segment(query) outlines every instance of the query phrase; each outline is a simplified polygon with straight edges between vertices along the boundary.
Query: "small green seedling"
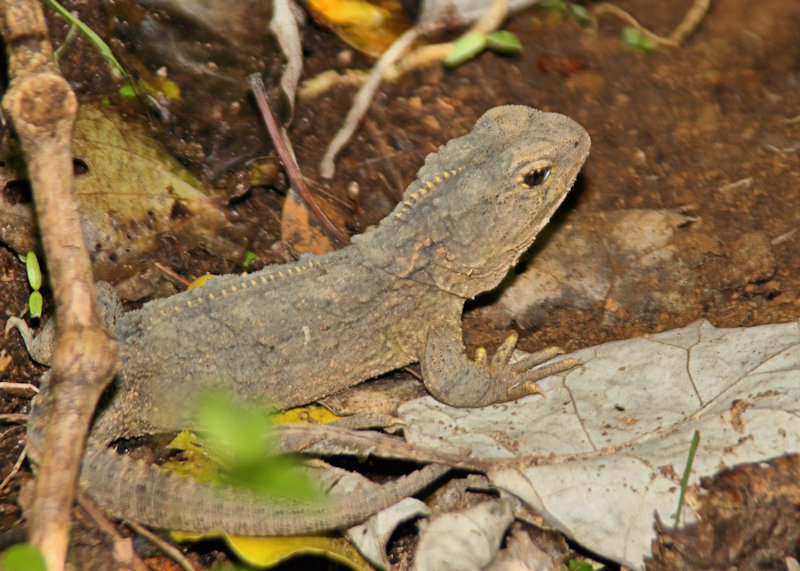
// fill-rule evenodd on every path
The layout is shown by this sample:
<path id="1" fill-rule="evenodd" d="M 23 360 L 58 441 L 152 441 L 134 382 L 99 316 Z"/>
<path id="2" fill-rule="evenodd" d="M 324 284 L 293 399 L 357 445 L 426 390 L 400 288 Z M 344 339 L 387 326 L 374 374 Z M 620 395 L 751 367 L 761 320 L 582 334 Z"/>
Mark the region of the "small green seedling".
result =
<path id="1" fill-rule="evenodd" d="M 593 16 L 590 10 L 584 6 L 579 4 L 571 3 L 569 5 L 569 16 L 581 26 L 588 26 L 592 24 L 593 20 Z"/>
<path id="2" fill-rule="evenodd" d="M 136 97 L 136 93 L 134 87 L 130 83 L 126 83 L 126 84 L 119 88 L 118 92 L 121 97 L 128 99 L 132 99 Z"/>
<path id="3" fill-rule="evenodd" d="M 251 251 L 247 251 L 244 261 L 242 262 L 242 266 L 246 269 L 249 267 L 252 262 L 258 259 L 258 255 Z"/>
<path id="4" fill-rule="evenodd" d="M 455 67 L 462 64 L 476 56 L 486 49 L 487 45 L 486 35 L 478 32 L 471 32 L 463 35 L 454 42 L 453 47 L 443 61 L 444 65 L 448 67 Z"/>
<path id="5" fill-rule="evenodd" d="M 27 543 L 21 543 L 13 545 L 4 551 L 1 557 L 3 571 L 47 571 L 45 561 L 40 551 L 33 546 Z"/>
<path id="6" fill-rule="evenodd" d="M 523 46 L 518 39 L 512 32 L 502 30 L 486 34 L 475 32 L 470 32 L 463 35 L 454 42 L 453 47 L 443 61 L 444 65 L 448 67 L 456 67 L 471 59 L 487 49 L 506 55 L 515 55 L 521 52 Z"/>
<path id="7" fill-rule="evenodd" d="M 47 4 L 69 23 L 73 27 L 87 39 L 109 65 L 113 73 L 117 73 L 121 78 L 127 78 L 128 74 L 120 63 L 113 54 L 110 48 L 93 30 L 55 0 L 45 0 Z"/>
<path id="8" fill-rule="evenodd" d="M 632 49 L 638 50 L 646 54 L 651 54 L 658 48 L 658 44 L 652 39 L 644 35 L 637 29 L 633 27 L 625 27 L 622 32 L 622 42 L 627 46 Z"/>
<path id="9" fill-rule="evenodd" d="M 693 462 L 700 439 L 700 433 L 696 430 L 694 433 L 689 452 L 682 480 L 678 503 L 675 518 L 675 526 L 679 526 L 685 497 L 685 493 L 688 486 L 688 482 L 691 472 Z"/>
<path id="10" fill-rule="evenodd" d="M 492 51 L 506 55 L 516 55 L 522 51 L 522 45 L 516 35 L 511 32 L 504 30 L 499 30 L 486 35 L 487 44 L 486 47 Z"/>
<path id="11" fill-rule="evenodd" d="M 42 314 L 43 300 L 40 290 L 42 283 L 42 275 L 38 260 L 34 252 L 30 251 L 24 256 L 20 256 L 20 260 L 25 263 L 28 280 L 33 291 L 30 295 L 28 304 L 31 317 L 36 318 L 40 318 Z"/>
<path id="12" fill-rule="evenodd" d="M 593 17 L 591 11 L 583 5 L 570 2 L 566 0 L 545 0 L 538 5 L 544 10 L 558 13 L 563 17 L 569 17 L 582 26 L 587 26 L 592 23 Z"/>
<path id="13" fill-rule="evenodd" d="M 60 46 L 54 50 L 53 55 L 54 60 L 57 65 L 61 57 L 66 50 L 71 44 L 77 36 L 77 27 L 74 25 L 72 25 Z"/>

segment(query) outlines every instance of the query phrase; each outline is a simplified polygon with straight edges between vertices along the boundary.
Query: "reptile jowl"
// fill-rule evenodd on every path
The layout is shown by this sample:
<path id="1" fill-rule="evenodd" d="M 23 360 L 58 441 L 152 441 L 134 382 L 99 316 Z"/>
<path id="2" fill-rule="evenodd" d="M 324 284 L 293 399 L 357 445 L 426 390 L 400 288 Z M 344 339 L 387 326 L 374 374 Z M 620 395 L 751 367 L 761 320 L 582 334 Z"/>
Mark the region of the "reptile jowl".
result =
<path id="1" fill-rule="evenodd" d="M 373 230 L 353 238 L 351 246 L 323 256 L 303 256 L 295 263 L 272 267 L 253 274 L 214 277 L 201 288 L 148 303 L 139 310 L 123 314 L 109 310 L 109 325 L 121 346 L 122 368 L 97 413 L 80 476 L 80 484 L 108 513 L 161 528 L 201 531 L 216 527 L 242 535 L 301 534 L 352 525 L 418 489 L 447 470 L 432 465 L 386 486 L 381 495 L 347 497 L 347 502 L 320 506 L 262 500 L 240 491 L 221 489 L 166 475 L 157 469 L 107 450 L 106 445 L 117 438 L 198 427 L 185 403 L 187 396 L 220 386 L 244 399 L 266 400 L 281 408 L 305 404 L 408 364 L 420 362 L 426 388 L 436 399 L 455 406 L 475 407 L 515 399 L 534 392 L 538 371 L 530 372 L 531 362 L 508 364 L 514 339 L 504 345 L 490 361 L 481 353 L 474 362 L 465 355 L 461 335 L 461 317 L 464 301 L 497 286 L 564 199 L 589 152 L 590 140 L 584 129 L 567 117 L 520 106 L 503 106 L 487 111 L 469 134 L 453 140 L 428 157 L 399 205 Z M 47 388 L 35 400 L 28 435 L 34 449 L 41 445 L 41 417 L 47 412 Z M 106 306 L 116 307 L 105 295 Z"/>

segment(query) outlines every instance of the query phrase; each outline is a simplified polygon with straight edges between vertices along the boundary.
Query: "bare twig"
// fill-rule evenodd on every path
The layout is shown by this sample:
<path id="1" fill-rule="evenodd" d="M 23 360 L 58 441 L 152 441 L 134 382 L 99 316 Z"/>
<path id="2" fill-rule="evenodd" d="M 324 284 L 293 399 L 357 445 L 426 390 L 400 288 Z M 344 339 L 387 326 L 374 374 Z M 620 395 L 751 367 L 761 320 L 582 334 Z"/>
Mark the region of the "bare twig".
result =
<path id="1" fill-rule="evenodd" d="M 0 0 L 0 26 L 9 54 L 10 86 L 2 101 L 4 110 L 15 128 L 25 154 L 56 307 L 57 335 L 50 385 L 51 413 L 44 421 L 44 448 L 37 459 L 40 465 L 29 523 L 30 541 L 41 550 L 50 571 L 63 570 L 70 529 L 70 511 L 86 434 L 99 396 L 116 371 L 117 361 L 116 344 L 102 325 L 97 313 L 90 261 L 85 249 L 77 208 L 73 199 L 71 137 L 77 106 L 75 95 L 54 65 L 41 5 L 34 0 Z"/>
<path id="2" fill-rule="evenodd" d="M 11 394 L 29 396 L 39 393 L 39 389 L 35 386 L 29 383 L 5 382 L 0 382 L 0 390 L 3 390 Z"/>
<path id="3" fill-rule="evenodd" d="M 711 0 L 696 0 L 687 12 L 680 24 L 666 37 L 658 35 L 645 28 L 632 16 L 627 12 L 612 4 L 604 2 L 596 5 L 592 11 L 595 19 L 604 14 L 611 14 L 626 22 L 646 37 L 661 45 L 669 47 L 679 47 L 683 42 L 696 28 L 703 19 L 709 8 Z"/>
<path id="4" fill-rule="evenodd" d="M 147 571 L 148 568 L 136 553 L 133 547 L 133 540 L 129 537 L 122 537 L 100 508 L 85 494 L 77 494 L 77 503 L 89 516 L 95 523 L 99 529 L 111 539 L 113 546 L 113 556 L 118 568 L 133 571 Z"/>
<path id="5" fill-rule="evenodd" d="M 194 568 L 187 558 L 183 554 L 180 550 L 168 542 L 162 539 L 143 526 L 135 522 L 126 520 L 125 522 L 132 530 L 146 539 L 155 545 L 171 558 L 186 571 L 194 571 Z"/>
<path id="6" fill-rule="evenodd" d="M 428 29 L 423 26 L 416 26 L 404 32 L 376 62 L 365 84 L 360 88 L 355 97 L 351 108 L 341 128 L 330 143 L 320 164 L 320 173 L 322 177 L 329 179 L 333 177 L 335 170 L 334 161 L 339 152 L 349 140 L 369 107 L 376 91 L 380 84 L 384 71 L 410 48 L 414 41 Z"/>
<path id="7" fill-rule="evenodd" d="M 11 480 L 18 472 L 27 454 L 27 447 L 24 447 L 20 453 L 15 463 L 10 472 L 3 480 L 0 484 L 0 491 L 2 491 L 8 484 Z"/>
<path id="8" fill-rule="evenodd" d="M 156 261 L 154 264 L 156 268 L 164 274 L 170 279 L 174 282 L 179 284 L 184 289 L 188 288 L 188 287 L 192 282 L 178 274 L 170 268 Z"/>
<path id="9" fill-rule="evenodd" d="M 335 171 L 334 159 L 352 136 L 369 107 L 382 79 L 393 80 L 411 70 L 434 61 L 441 61 L 453 47 L 453 43 L 443 43 L 424 46 L 410 53 L 404 60 L 398 61 L 408 50 L 417 38 L 434 30 L 436 25 L 429 23 L 423 23 L 412 28 L 403 33 L 376 62 L 365 82 L 356 95 L 351 108 L 341 128 L 329 145 L 320 165 L 320 173 L 325 178 L 332 178 Z M 507 17 L 509 9 L 509 0 L 494 0 L 482 17 L 470 28 L 469 32 L 489 33 L 497 29 Z"/>
<path id="10" fill-rule="evenodd" d="M 270 107 L 261 76 L 258 72 L 247 77 L 274 146 L 285 168 L 292 187 L 298 192 L 305 203 L 314 215 L 333 236 L 343 244 L 349 244 L 349 238 L 334 225 L 321 210 L 306 186 L 294 155 L 290 150 L 288 145 Z"/>

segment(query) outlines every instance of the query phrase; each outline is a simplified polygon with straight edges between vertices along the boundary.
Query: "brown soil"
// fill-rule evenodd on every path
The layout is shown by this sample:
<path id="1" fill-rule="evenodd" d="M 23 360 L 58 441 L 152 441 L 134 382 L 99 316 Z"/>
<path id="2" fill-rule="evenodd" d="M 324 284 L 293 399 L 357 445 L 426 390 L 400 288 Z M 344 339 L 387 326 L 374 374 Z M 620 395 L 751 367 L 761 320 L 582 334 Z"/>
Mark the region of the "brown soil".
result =
<path id="1" fill-rule="evenodd" d="M 567 114 L 583 124 L 592 137 L 592 153 L 577 184 L 554 223 L 566 224 L 574 213 L 630 208 L 680 208 L 697 219 L 721 247 L 696 268 L 704 302 L 681 315 L 665 315 L 656 323 L 633 322 L 611 328 L 603 325 L 596 311 L 560 315 L 538 331 L 523 331 L 521 346 L 526 349 L 555 344 L 574 349 L 606 341 L 683 326 L 703 316 L 719 327 L 744 326 L 792 320 L 800 314 L 800 256 L 795 255 L 800 237 L 795 233 L 800 211 L 800 125 L 786 121 L 800 114 L 800 5 L 794 0 L 757 1 L 716 0 L 697 31 L 681 49 L 661 49 L 649 56 L 628 48 L 619 41 L 620 22 L 605 16 L 595 34 L 535 8 L 513 16 L 505 27 L 517 34 L 525 47 L 521 55 L 509 59 L 488 52 L 452 71 L 435 65 L 413 73 L 380 91 L 361 129 L 339 159 L 331 193 L 347 198 L 347 187 L 355 180 L 360 188 L 358 210 L 352 209 L 348 226 L 359 231 L 386 215 L 426 155 L 448 139 L 466 132 L 486 109 L 501 104 L 518 103 Z M 306 175 L 315 179 L 314 169 L 349 106 L 353 90 L 341 88 L 316 99 L 299 102 L 290 134 Z M 774 275 L 751 282 L 730 282 L 730 267 L 735 257 L 729 246 L 745 233 L 756 231 L 769 236 L 775 261 Z M 692 0 L 621 0 L 616 4 L 634 14 L 648 28 L 666 35 L 679 22 Z M 12 252 L 1 250 L 0 308 L 4 317 L 18 314 L 26 302 L 28 284 Z M 311 26 L 305 30 L 306 77 L 339 64 L 336 56 L 345 49 L 332 34 Z M 38 383 L 38 370 L 30 364 L 15 334 L 1 341 L 0 366 L 5 381 Z M 16 500 L 19 477 L 0 493 L 1 548 L 21 537 Z M 496 346 L 508 332 L 494 329 L 474 311 L 465 316 L 467 344 Z M 0 477 L 9 473 L 22 444 L 22 428 L 11 425 L 3 427 Z M 3 413 L 26 412 L 26 399 L 0 392 Z M 83 76 L 75 65 L 69 78 L 84 91 L 97 83 L 93 72 Z M 252 200 L 254 212 L 276 202 Z M 270 221 L 270 235 L 279 236 L 279 229 Z M 271 212 L 265 219 L 280 219 Z"/>

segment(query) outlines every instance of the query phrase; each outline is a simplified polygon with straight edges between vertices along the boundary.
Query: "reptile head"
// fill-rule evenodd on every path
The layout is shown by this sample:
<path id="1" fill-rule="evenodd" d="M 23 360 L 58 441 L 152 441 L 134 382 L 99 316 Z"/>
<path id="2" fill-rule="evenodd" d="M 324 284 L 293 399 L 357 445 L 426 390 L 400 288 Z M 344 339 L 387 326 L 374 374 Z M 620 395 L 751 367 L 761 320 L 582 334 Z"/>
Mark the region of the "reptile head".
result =
<path id="1" fill-rule="evenodd" d="M 383 252 L 381 264 L 392 273 L 431 284 L 468 299 L 496 286 L 532 242 L 564 199 L 589 152 L 590 138 L 581 126 L 566 116 L 538 111 L 524 106 L 504 106 L 491 109 L 480 118 L 472 132 L 451 141 L 429 156 L 418 174 L 418 179 L 407 188 L 404 199 L 379 227 L 372 246 Z"/>

